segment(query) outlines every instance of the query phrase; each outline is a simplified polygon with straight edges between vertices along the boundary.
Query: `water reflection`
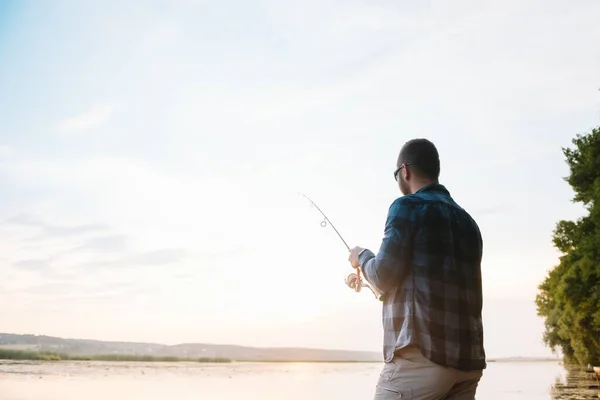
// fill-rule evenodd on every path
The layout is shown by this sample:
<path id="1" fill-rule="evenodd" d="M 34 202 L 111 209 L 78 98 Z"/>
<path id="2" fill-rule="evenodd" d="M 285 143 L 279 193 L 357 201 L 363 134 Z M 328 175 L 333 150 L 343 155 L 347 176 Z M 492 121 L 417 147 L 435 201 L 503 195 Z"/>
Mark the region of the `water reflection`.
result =
<path id="1" fill-rule="evenodd" d="M 101 400 L 160 400 L 174 398 L 181 400 L 201 399 L 230 400 L 242 398 L 246 400 L 329 400 L 333 398 L 343 398 L 347 400 L 372 400 L 375 384 L 383 365 L 376 363 L 365 364 L 291 363 L 242 363 L 211 365 L 194 363 L 102 363 L 94 362 L 20 363 L 4 364 L 0 361 L 0 398 L 15 400 Z M 491 362 L 479 386 L 477 398 L 489 400 L 549 400 L 555 393 L 564 393 L 558 399 L 586 399 L 590 397 L 564 397 L 573 395 L 569 388 L 577 377 L 572 373 L 568 374 L 557 362 L 516 363 Z"/>
<path id="2" fill-rule="evenodd" d="M 597 374 L 587 372 L 582 368 L 571 368 L 567 369 L 564 377 L 557 379 L 552 389 L 552 399 L 557 400 L 583 400 L 592 399 L 596 400 L 600 398 L 600 380 Z"/>

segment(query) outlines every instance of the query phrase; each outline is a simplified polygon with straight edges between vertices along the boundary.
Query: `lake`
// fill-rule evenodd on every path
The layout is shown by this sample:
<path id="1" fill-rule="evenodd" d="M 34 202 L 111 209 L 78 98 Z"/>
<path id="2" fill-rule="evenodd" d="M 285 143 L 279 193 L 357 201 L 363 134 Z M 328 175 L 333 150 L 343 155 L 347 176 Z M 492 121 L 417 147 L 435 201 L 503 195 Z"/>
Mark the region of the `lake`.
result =
<path id="1" fill-rule="evenodd" d="M 382 365 L 377 363 L 248 363 L 217 364 L 171 363 L 81 362 L 21 362 L 1 361 L 0 366 L 0 400 L 151 400 L 166 399 L 189 400 L 193 399 L 212 400 L 281 400 L 329 400 L 333 399 L 356 400 L 372 399 L 375 384 L 378 378 Z M 550 389 L 557 379 L 563 380 L 567 372 L 556 362 L 491 362 L 480 384 L 477 399 L 496 400 L 525 399 L 529 400 L 550 399 Z"/>

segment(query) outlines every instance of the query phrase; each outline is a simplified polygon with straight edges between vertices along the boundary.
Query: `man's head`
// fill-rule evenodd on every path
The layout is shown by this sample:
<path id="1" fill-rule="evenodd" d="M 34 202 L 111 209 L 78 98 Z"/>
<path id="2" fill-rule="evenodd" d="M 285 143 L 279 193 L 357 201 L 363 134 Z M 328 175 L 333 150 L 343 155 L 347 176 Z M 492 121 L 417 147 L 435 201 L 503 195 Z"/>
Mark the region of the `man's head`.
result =
<path id="1" fill-rule="evenodd" d="M 433 143 L 426 139 L 418 138 L 420 139 L 413 139 L 405 143 L 400 152 L 397 162 L 397 168 L 394 173 L 394 177 L 398 181 L 399 187 L 403 195 L 414 193 L 424 186 L 431 183 L 437 183 L 440 172 L 440 163 L 438 151 Z"/>

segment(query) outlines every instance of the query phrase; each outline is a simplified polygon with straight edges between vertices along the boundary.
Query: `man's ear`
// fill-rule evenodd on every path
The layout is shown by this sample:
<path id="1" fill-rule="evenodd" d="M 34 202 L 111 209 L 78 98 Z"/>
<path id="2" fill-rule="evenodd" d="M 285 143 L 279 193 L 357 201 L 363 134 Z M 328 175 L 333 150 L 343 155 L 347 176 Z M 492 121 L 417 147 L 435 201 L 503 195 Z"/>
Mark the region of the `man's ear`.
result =
<path id="1" fill-rule="evenodd" d="M 403 169 L 402 170 L 403 175 L 404 173 L 404 178 L 405 180 L 409 180 L 412 176 L 412 171 L 405 165 Z"/>

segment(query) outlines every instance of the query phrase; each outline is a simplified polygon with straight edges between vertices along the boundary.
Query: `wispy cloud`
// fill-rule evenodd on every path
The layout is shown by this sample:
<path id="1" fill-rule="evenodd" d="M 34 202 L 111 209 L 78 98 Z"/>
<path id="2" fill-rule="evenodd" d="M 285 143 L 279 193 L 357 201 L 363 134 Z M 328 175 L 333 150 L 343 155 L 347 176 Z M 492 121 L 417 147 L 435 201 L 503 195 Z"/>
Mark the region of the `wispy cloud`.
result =
<path id="1" fill-rule="evenodd" d="M 25 214 L 21 214 L 8 218 L 7 222 L 21 225 L 34 226 L 42 226 L 46 225 L 42 221 L 35 217 L 31 215 Z"/>
<path id="2" fill-rule="evenodd" d="M 76 135 L 97 127 L 101 126 L 110 120 L 114 112 L 114 108 L 110 105 L 104 105 L 100 106 L 96 106 L 85 111 L 77 115 L 69 117 L 60 122 L 58 129 L 58 133 L 62 135 Z"/>
<path id="3" fill-rule="evenodd" d="M 21 268 L 29 270 L 38 270 L 43 269 L 48 267 L 48 262 L 47 260 L 37 259 L 25 259 L 27 260 L 22 260 L 17 262 L 14 264 L 17 268 Z"/>
<path id="4" fill-rule="evenodd" d="M 61 299 L 78 299 L 82 298 L 112 296 L 143 292 L 144 288 L 134 281 L 110 281 L 94 283 L 78 281 L 56 281 L 51 282 L 27 286 L 19 290 L 18 293 L 28 295 L 50 298 L 54 300 Z"/>
<path id="5" fill-rule="evenodd" d="M 132 253 L 125 255 L 113 255 L 104 260 L 99 260 L 95 259 L 91 261 L 80 263 L 69 271 L 90 276 L 90 274 L 100 274 L 117 269 L 121 271 L 136 274 L 140 269 L 143 270 L 156 267 L 155 272 L 161 271 L 161 267 L 169 265 L 181 265 L 182 269 L 169 270 L 165 277 L 169 279 L 174 278 L 188 278 L 196 275 L 198 268 L 189 269 L 191 265 L 203 264 L 201 270 L 205 273 L 212 268 L 220 264 L 224 260 L 234 257 L 250 253 L 250 249 L 236 249 L 224 251 L 218 251 L 194 253 L 182 248 L 168 248 L 142 252 Z"/>
<path id="6" fill-rule="evenodd" d="M 108 225 L 98 224 L 92 224 L 88 225 L 68 226 L 46 226 L 44 229 L 44 233 L 46 236 L 61 237 L 97 232 L 101 232 L 108 229 Z"/>
<path id="7" fill-rule="evenodd" d="M 53 267 L 52 262 L 58 257 L 51 257 L 46 259 L 25 259 L 17 261 L 13 263 L 13 267 L 19 272 L 32 273 L 44 279 L 57 279 L 66 278 L 67 276 L 54 266 Z"/>
<path id="8" fill-rule="evenodd" d="M 178 263 L 189 257 L 189 253 L 183 249 L 161 249 L 152 251 L 135 253 L 116 259 L 100 262 L 95 261 L 93 262 L 83 264 L 80 266 L 86 269 L 86 270 L 90 268 L 124 268 L 144 266 L 160 266 Z"/>
<path id="9" fill-rule="evenodd" d="M 67 237 L 107 231 L 111 228 L 105 224 L 87 224 L 71 226 L 57 225 L 50 224 L 34 216 L 26 214 L 21 214 L 8 218 L 6 222 L 12 224 L 42 229 L 41 232 L 37 235 L 29 239 L 32 240 L 40 240 L 48 238 L 52 238 Z"/>
<path id="10" fill-rule="evenodd" d="M 107 252 L 120 252 L 125 251 L 127 245 L 127 241 L 125 236 L 121 235 L 110 235 L 104 236 L 91 238 L 87 240 L 84 244 L 74 249 L 74 251 L 85 250 L 89 250 Z"/>
<path id="11" fill-rule="evenodd" d="M 5 222 L 8 227 L 18 227 L 40 231 L 36 236 L 21 236 L 21 244 L 35 242 L 39 248 L 35 251 L 40 251 L 47 256 L 31 257 L 26 250 L 11 263 L 15 270 L 28 275 L 33 273 L 45 278 L 77 278 L 84 272 L 100 272 L 107 268 L 127 269 L 146 266 L 155 267 L 180 263 L 195 255 L 180 247 L 170 247 L 141 250 L 128 241 L 128 236 L 113 232 L 109 225 L 101 224 L 59 225 L 48 223 L 43 219 L 30 214 L 21 214 L 8 218 Z M 221 252 L 212 252 L 211 256 L 218 257 Z"/>

